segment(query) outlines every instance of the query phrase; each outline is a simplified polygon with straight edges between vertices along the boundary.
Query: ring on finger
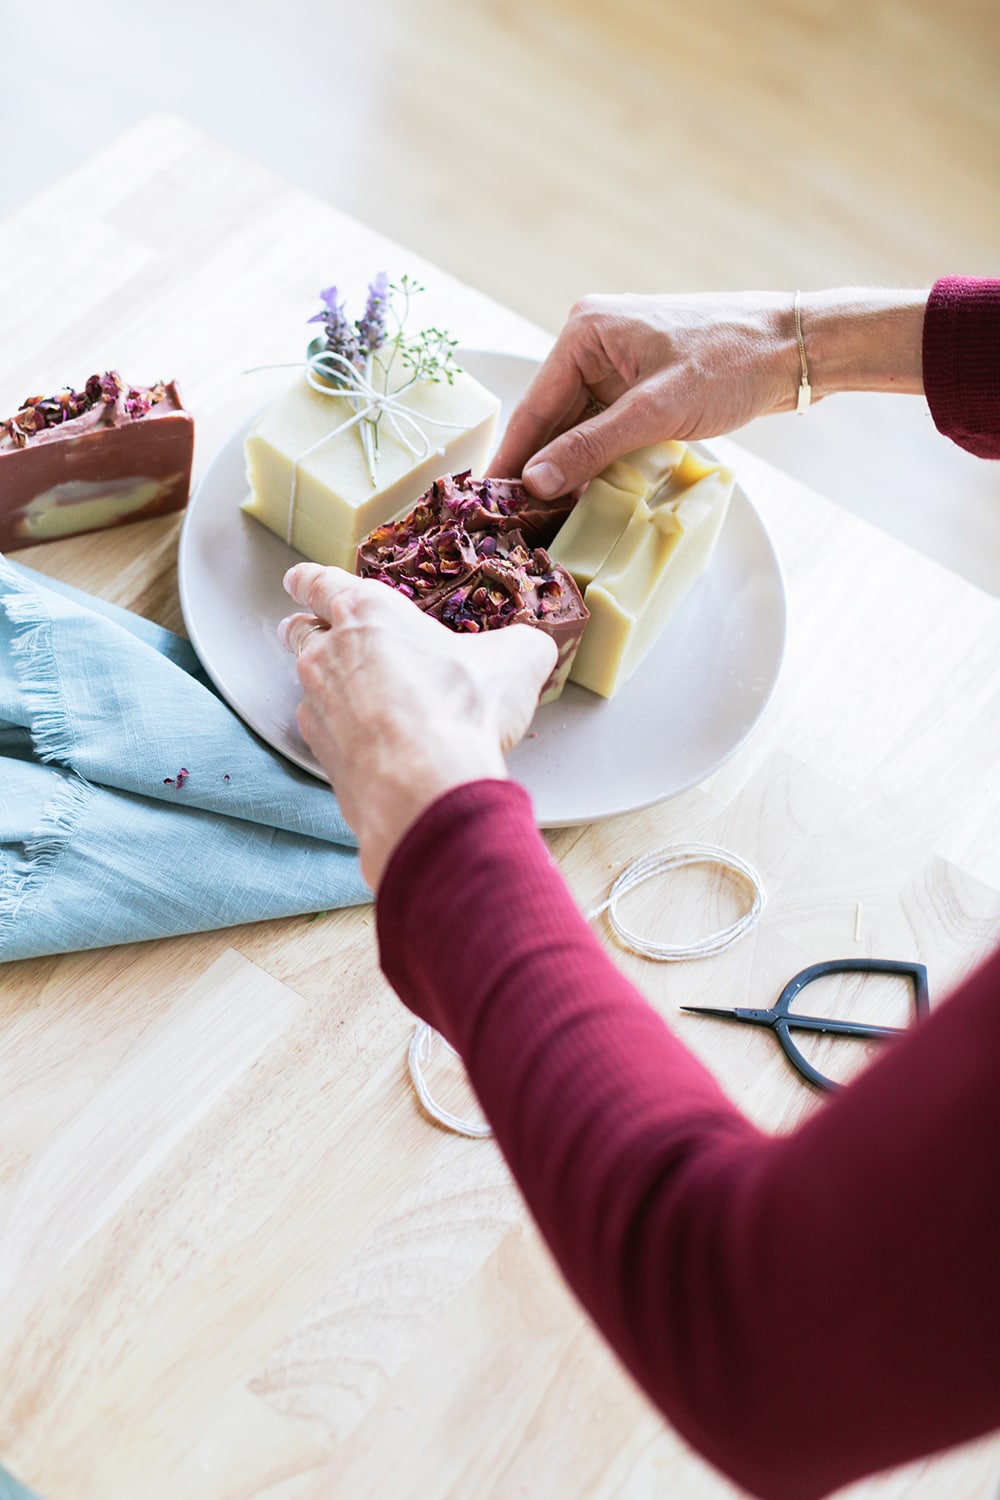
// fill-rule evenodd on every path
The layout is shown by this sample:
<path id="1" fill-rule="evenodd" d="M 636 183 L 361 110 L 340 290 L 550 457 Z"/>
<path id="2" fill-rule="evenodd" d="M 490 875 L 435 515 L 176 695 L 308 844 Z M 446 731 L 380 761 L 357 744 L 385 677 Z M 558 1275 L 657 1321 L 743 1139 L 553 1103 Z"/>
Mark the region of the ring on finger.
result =
<path id="1" fill-rule="evenodd" d="M 300 656 L 310 636 L 314 631 L 324 631 L 328 628 L 321 622 L 316 622 L 309 627 L 302 636 L 296 649 L 296 657 Z"/>

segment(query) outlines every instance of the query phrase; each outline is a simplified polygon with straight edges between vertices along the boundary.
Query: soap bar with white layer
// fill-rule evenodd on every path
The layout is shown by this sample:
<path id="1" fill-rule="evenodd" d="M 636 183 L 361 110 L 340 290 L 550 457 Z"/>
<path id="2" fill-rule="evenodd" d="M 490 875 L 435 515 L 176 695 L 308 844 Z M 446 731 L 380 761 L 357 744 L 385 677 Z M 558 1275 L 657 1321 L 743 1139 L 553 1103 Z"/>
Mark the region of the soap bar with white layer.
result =
<path id="1" fill-rule="evenodd" d="M 630 517 L 583 593 L 590 618 L 571 669 L 571 680 L 605 697 L 613 697 L 660 636 L 668 620 L 709 563 L 724 522 L 735 483 L 731 471 L 706 461 L 681 444 L 683 450 L 664 479 L 662 455 L 631 467 L 647 475 L 647 496 L 638 498 Z M 574 571 L 560 549 L 558 536 L 551 549 L 552 556 Z M 590 488 L 579 503 L 587 502 Z"/>
<path id="2" fill-rule="evenodd" d="M 451 382 L 419 381 L 399 394 L 409 416 L 400 419 L 402 432 L 418 449 L 424 446 L 409 419 L 417 424 L 426 441 L 426 454 L 417 457 L 394 430 L 388 412 L 380 417 L 374 485 L 357 424 L 332 437 L 328 436 L 356 414 L 349 398 L 314 390 L 304 375 L 266 408 L 246 438 L 245 453 L 250 494 L 243 508 L 310 560 L 353 570 L 358 545 L 375 527 L 405 512 L 442 472 L 482 471 L 491 450 L 501 401 L 466 372 L 458 370 Z M 408 376 L 401 365 L 389 389 Z"/>

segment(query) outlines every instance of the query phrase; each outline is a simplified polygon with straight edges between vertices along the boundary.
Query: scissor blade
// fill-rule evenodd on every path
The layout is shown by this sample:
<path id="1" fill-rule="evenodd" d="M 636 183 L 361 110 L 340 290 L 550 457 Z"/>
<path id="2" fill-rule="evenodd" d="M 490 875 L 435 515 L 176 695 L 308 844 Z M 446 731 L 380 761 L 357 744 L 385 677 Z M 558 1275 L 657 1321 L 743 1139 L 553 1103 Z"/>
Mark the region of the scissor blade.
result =
<path id="1" fill-rule="evenodd" d="M 681 1006 L 681 1010 L 697 1014 L 713 1016 L 777 1028 L 780 1023 L 790 1030 L 801 1030 L 860 1038 L 883 1038 L 901 1034 L 908 1028 L 902 1028 L 797 1014 L 793 1012 L 782 1013 L 775 1009 L 727 1008 L 700 1006 Z"/>
<path id="2" fill-rule="evenodd" d="M 807 1030 L 834 1035 L 843 1035 L 858 1038 L 876 1038 L 889 1037 L 902 1034 L 907 1028 L 896 1027 L 804 1015 L 789 1012 L 781 1017 L 788 1029 Z"/>
<path id="3" fill-rule="evenodd" d="M 728 1008 L 701 1006 L 682 1006 L 678 1009 L 691 1013 L 762 1024 L 771 1024 L 776 1017 L 772 1010 L 756 1010 L 744 1008 Z"/>

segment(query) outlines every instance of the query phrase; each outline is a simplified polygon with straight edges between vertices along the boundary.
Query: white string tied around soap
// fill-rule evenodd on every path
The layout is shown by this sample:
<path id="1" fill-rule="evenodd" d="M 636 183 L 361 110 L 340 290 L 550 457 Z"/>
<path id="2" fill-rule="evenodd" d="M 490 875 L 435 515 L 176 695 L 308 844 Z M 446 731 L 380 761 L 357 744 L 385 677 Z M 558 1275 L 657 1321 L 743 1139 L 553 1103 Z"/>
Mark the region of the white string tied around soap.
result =
<path id="1" fill-rule="evenodd" d="M 378 389 L 372 381 L 370 356 L 363 371 L 335 351 L 320 349 L 303 363 L 255 367 L 247 373 L 270 368 L 305 368 L 308 386 L 322 396 L 349 400 L 355 413 L 298 454 L 293 461 L 286 530 L 286 544 L 292 546 L 300 464 L 329 442 L 354 427 L 358 427 L 371 485 L 377 486 L 376 457 L 371 445 L 371 428 L 383 415 L 399 443 L 420 463 L 432 453 L 443 456 L 446 448 L 433 445 L 426 429 L 430 426 L 464 432 L 469 424 L 444 420 L 412 407 L 402 397 L 408 386 L 394 392 Z M 331 364 L 337 366 L 335 375 L 330 369 Z M 368 429 L 358 424 L 369 423 Z"/>
<path id="2" fill-rule="evenodd" d="M 369 371 L 361 371 L 347 359 L 331 350 L 318 350 L 304 362 L 253 367 L 248 374 L 264 369 L 293 368 L 305 369 L 307 382 L 314 391 L 327 397 L 348 399 L 354 409 L 354 414 L 301 452 L 293 460 L 285 543 L 292 545 L 299 470 L 303 461 L 330 441 L 363 422 L 373 424 L 384 414 L 399 443 L 419 462 L 433 453 L 444 457 L 445 447 L 432 445 L 425 425 L 456 431 L 467 431 L 467 424 L 447 421 L 417 410 L 402 400 L 400 392 L 380 391 L 372 382 Z M 358 427 L 372 487 L 377 485 L 376 458 L 366 437 L 369 429 Z M 333 362 L 339 367 L 336 375 L 323 379 L 323 370 Z M 334 377 L 339 383 L 335 386 L 329 383 Z"/>
<path id="3" fill-rule="evenodd" d="M 634 953 L 663 962 L 673 962 L 711 956 L 723 952 L 753 927 L 759 919 L 766 899 L 759 876 L 751 865 L 738 856 L 717 846 L 702 844 L 668 846 L 639 857 L 617 877 L 606 900 L 586 915 L 589 922 L 607 910 L 609 923 L 621 943 Z M 752 890 L 752 901 L 747 911 L 733 923 L 717 932 L 690 944 L 661 943 L 638 934 L 623 924 L 617 913 L 618 902 L 630 891 L 655 876 L 695 864 L 712 864 L 738 875 Z"/>
<path id="4" fill-rule="evenodd" d="M 586 915 L 590 922 L 607 910 L 610 924 L 623 945 L 641 955 L 665 963 L 711 956 L 725 951 L 756 924 L 764 907 L 766 896 L 758 874 L 752 866 L 737 855 L 713 845 L 692 844 L 666 847 L 639 857 L 617 877 L 606 900 Z M 747 911 L 729 926 L 694 943 L 684 945 L 660 943 L 637 934 L 623 924 L 617 914 L 618 901 L 637 886 L 658 875 L 696 864 L 712 864 L 739 876 L 752 890 L 752 901 Z M 440 1035 L 421 1020 L 415 1028 L 409 1045 L 408 1062 L 412 1082 L 421 1104 L 429 1116 L 452 1131 L 473 1138 L 488 1138 L 493 1132 L 487 1123 L 464 1120 L 445 1109 L 433 1098 L 423 1074 L 423 1067 L 429 1062 L 434 1039 Z M 453 1055 L 459 1056 L 444 1038 L 439 1038 Z"/>

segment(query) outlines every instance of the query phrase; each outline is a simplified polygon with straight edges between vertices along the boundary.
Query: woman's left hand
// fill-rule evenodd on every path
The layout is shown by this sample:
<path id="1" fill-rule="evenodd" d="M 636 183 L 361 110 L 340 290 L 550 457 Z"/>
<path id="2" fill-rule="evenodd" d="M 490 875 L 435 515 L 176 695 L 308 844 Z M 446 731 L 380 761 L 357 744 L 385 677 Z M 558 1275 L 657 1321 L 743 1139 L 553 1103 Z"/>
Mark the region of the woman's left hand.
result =
<path id="1" fill-rule="evenodd" d="M 362 874 L 376 891 L 390 854 L 408 827 L 442 793 L 471 779 L 506 777 L 503 754 L 519 741 L 529 727 L 542 686 L 555 664 L 555 643 L 542 632 L 523 624 L 477 635 L 455 634 L 386 584 L 313 563 L 301 563 L 290 569 L 283 582 L 303 611 L 285 618 L 278 627 L 279 639 L 295 655 L 304 697 L 298 712 L 299 728 L 329 777 L 346 820 L 359 837 Z"/>

